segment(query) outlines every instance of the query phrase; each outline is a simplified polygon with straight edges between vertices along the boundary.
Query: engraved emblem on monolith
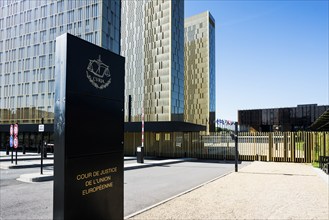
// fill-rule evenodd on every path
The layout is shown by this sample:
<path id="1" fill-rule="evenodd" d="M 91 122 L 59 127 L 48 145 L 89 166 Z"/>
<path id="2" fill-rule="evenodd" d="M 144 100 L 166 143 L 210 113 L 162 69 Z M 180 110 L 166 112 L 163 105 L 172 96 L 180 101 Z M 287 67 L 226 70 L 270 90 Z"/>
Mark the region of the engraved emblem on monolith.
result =
<path id="1" fill-rule="evenodd" d="M 103 89 L 107 87 L 108 87 L 111 82 L 111 75 L 109 70 L 109 66 L 103 63 L 101 59 L 101 57 L 99 54 L 99 58 L 96 60 L 90 60 L 89 58 L 89 63 L 86 71 L 87 77 L 92 85 L 98 89 Z"/>

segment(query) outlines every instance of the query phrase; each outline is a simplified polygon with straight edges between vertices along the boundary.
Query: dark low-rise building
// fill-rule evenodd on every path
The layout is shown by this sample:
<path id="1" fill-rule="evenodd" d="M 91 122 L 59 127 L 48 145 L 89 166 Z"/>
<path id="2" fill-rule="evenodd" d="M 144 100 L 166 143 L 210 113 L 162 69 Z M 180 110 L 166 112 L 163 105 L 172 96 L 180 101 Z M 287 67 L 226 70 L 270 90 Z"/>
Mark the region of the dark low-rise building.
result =
<path id="1" fill-rule="evenodd" d="M 240 131 L 261 131 L 265 132 L 274 131 L 288 131 L 309 130 L 309 128 L 316 120 L 321 115 L 328 109 L 329 109 L 329 105 L 323 105 L 319 106 L 316 104 L 309 104 L 305 105 L 298 105 L 297 107 L 279 108 L 264 109 L 244 110 L 238 110 L 238 119 L 240 127 Z"/>
<path id="2" fill-rule="evenodd" d="M 321 115 L 320 116 L 320 117 L 316 119 L 316 120 L 310 127 L 311 130 L 314 131 L 329 131 L 329 108 Z"/>

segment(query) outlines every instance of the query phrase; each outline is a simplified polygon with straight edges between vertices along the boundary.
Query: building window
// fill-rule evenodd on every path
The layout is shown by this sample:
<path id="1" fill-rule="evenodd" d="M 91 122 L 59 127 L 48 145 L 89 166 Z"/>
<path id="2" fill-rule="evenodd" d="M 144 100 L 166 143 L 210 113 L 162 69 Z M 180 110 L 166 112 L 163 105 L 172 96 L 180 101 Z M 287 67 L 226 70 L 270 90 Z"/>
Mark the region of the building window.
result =
<path id="1" fill-rule="evenodd" d="M 89 9 L 90 11 L 90 6 L 87 6 L 86 9 L 86 18 L 89 18 L 90 17 L 90 13 Z"/>
<path id="2" fill-rule="evenodd" d="M 82 20 L 82 8 L 79 8 L 78 11 L 78 20 Z"/>
<path id="3" fill-rule="evenodd" d="M 93 21 L 93 26 L 94 30 L 97 30 L 98 28 L 98 22 L 97 18 L 94 18 Z"/>
<path id="4" fill-rule="evenodd" d="M 160 133 L 156 133 L 156 141 L 160 141 Z"/>
<path id="5" fill-rule="evenodd" d="M 165 141 L 170 141 L 170 133 L 165 133 Z"/>
<path id="6" fill-rule="evenodd" d="M 57 4 L 57 13 L 62 12 L 64 8 L 64 1 L 62 0 L 60 1 L 58 1 Z"/>
<path id="7" fill-rule="evenodd" d="M 93 5 L 92 6 L 92 17 L 96 17 L 98 14 L 98 6 L 99 5 L 95 4 Z"/>
<path id="8" fill-rule="evenodd" d="M 67 15 L 68 19 L 68 23 L 70 23 L 74 22 L 74 10 L 70 10 L 72 11 L 69 11 Z"/>
<path id="9" fill-rule="evenodd" d="M 93 33 L 87 33 L 85 36 L 85 40 L 91 42 L 92 44 L 93 38 Z"/>

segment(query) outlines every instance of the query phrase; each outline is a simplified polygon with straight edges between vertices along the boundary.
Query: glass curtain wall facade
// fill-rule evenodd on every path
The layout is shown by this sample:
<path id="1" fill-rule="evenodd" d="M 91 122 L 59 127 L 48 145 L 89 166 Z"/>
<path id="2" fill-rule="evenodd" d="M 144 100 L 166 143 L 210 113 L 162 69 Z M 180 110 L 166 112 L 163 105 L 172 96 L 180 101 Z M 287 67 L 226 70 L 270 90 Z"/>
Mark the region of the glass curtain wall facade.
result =
<path id="1" fill-rule="evenodd" d="M 132 105 L 131 111 L 132 121 L 141 121 L 141 117 L 143 105 L 144 95 L 144 73 L 145 69 L 144 62 L 144 49 L 143 45 L 144 39 L 144 32 L 145 12 L 144 8 L 146 2 L 142 0 L 140 1 L 123 1 L 122 3 L 121 40 L 121 54 L 126 58 L 125 67 L 125 121 L 128 121 L 129 107 L 129 96 L 131 97 Z"/>
<path id="2" fill-rule="evenodd" d="M 185 70 L 185 110 L 184 117 L 186 122 L 198 124 L 207 126 L 207 131 L 214 131 L 215 127 L 215 80 L 215 20 L 208 11 L 185 19 L 185 40 L 184 44 L 185 60 L 184 66 Z"/>
<path id="3" fill-rule="evenodd" d="M 49 124 L 53 123 L 54 114 L 55 56 L 55 40 L 57 36 L 67 32 L 119 54 L 120 52 L 120 36 L 121 0 L 90 0 L 86 1 L 78 0 L 59 0 L 55 1 L 47 0 L 38 0 L 34 1 L 26 0 L 0 0 L 0 83 L 0 124 L 8 124 L 12 123 L 29 124 L 40 123 L 42 117 L 44 122 Z"/>
<path id="4" fill-rule="evenodd" d="M 129 121 L 129 97 L 131 97 L 131 121 L 141 121 L 142 109 L 144 109 L 145 121 L 183 121 L 184 107 L 184 52 L 183 48 L 184 36 L 184 0 L 178 0 L 168 1 L 166 0 L 142 0 L 138 1 L 122 1 L 122 24 L 121 55 L 126 57 L 125 96 L 125 121 Z"/>
<path id="5" fill-rule="evenodd" d="M 309 130 L 312 123 L 316 121 L 329 107 L 328 105 L 307 104 L 305 105 L 297 105 L 297 107 L 281 108 L 263 109 L 241 110 L 238 111 L 238 118 L 240 129 L 240 131 L 259 131 L 263 132 L 282 131 L 292 131 Z"/>

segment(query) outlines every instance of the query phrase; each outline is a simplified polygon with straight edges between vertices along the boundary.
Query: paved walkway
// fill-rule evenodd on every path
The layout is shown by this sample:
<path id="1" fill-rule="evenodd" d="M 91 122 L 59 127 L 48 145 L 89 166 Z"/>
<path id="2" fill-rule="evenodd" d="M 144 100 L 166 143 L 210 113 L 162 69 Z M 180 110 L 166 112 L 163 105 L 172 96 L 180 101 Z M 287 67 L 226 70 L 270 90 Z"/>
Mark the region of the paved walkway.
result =
<path id="1" fill-rule="evenodd" d="M 40 167 L 41 165 L 40 155 L 33 153 L 22 154 L 21 152 L 18 152 L 18 160 L 16 165 L 15 156 L 13 164 L 11 161 L 11 155 L 6 155 L 5 152 L 0 151 L 0 169 L 20 169 L 25 168 Z M 144 163 L 137 163 L 136 157 L 124 157 L 124 170 L 128 170 L 154 166 L 169 164 L 178 163 L 186 161 L 192 161 L 195 159 L 188 158 L 166 159 L 144 158 Z M 37 173 L 22 174 L 17 180 L 24 182 L 39 182 L 53 180 L 53 171 L 44 171 L 43 174 Z M 47 158 L 43 159 L 43 166 L 53 166 L 54 158 L 53 154 L 49 154 Z"/>
<path id="2" fill-rule="evenodd" d="M 250 165 L 243 168 L 237 173 L 232 173 L 202 186 L 194 190 L 181 195 L 161 204 L 155 206 L 138 214 L 129 216 L 130 219 L 299 219 L 329 219 L 329 194 L 328 175 L 318 169 L 306 164 L 264 162 L 254 162 Z"/>

